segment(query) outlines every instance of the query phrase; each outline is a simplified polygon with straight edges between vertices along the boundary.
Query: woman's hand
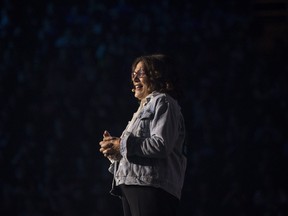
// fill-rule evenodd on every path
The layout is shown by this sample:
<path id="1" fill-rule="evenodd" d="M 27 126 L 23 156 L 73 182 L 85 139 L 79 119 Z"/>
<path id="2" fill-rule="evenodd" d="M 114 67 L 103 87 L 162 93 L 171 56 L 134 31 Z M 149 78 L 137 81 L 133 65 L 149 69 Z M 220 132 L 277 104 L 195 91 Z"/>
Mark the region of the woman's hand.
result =
<path id="1" fill-rule="evenodd" d="M 109 133 L 108 131 L 104 131 L 103 136 L 103 140 L 99 143 L 100 145 L 100 151 L 104 156 L 109 158 L 110 159 L 116 159 L 120 154 L 120 140 L 122 140 L 118 137 L 112 137 Z"/>

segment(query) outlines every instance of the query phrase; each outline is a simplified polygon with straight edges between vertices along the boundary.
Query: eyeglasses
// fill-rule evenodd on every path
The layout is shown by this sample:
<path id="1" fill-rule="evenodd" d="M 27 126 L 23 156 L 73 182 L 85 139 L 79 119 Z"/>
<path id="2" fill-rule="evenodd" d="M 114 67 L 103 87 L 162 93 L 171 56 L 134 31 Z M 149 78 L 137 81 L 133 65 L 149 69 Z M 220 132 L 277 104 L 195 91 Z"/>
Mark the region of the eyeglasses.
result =
<path id="1" fill-rule="evenodd" d="M 144 70 L 141 68 L 142 69 L 137 70 L 139 71 L 133 72 L 131 74 L 132 79 L 135 79 L 137 77 L 138 78 L 142 78 L 146 75 Z"/>

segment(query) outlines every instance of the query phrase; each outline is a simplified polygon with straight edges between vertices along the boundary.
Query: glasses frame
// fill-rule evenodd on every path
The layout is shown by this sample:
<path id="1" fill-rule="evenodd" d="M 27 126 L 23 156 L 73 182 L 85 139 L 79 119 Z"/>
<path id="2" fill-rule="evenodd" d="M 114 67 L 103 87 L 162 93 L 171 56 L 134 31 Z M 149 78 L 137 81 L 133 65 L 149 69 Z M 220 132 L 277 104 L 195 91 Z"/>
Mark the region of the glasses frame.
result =
<path id="1" fill-rule="evenodd" d="M 135 71 L 131 73 L 131 77 L 132 79 L 139 78 L 137 79 L 142 78 L 146 76 L 146 74 L 143 68 L 140 68 L 139 70 L 135 72 Z"/>

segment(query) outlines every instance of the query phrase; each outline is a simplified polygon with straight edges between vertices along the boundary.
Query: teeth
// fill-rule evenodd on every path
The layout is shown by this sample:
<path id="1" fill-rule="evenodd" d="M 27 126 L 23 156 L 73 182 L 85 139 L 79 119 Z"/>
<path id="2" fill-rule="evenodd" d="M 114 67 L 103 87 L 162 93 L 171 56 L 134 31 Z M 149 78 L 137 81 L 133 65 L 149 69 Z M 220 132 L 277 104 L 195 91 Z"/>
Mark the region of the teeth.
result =
<path id="1" fill-rule="evenodd" d="M 141 85 L 135 85 L 135 88 L 138 89 L 142 87 Z"/>

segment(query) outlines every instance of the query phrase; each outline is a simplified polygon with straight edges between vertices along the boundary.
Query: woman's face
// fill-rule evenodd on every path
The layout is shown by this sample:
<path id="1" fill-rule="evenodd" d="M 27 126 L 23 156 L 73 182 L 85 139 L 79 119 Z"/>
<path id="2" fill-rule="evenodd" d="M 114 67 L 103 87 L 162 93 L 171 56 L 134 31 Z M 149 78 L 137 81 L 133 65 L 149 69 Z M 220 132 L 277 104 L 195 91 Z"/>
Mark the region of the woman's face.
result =
<path id="1" fill-rule="evenodd" d="M 134 72 L 132 72 L 132 76 L 131 76 L 134 87 L 134 95 L 138 100 L 142 100 L 152 92 L 149 88 L 148 78 L 144 70 L 144 66 L 142 62 L 139 62 L 136 66 Z"/>

